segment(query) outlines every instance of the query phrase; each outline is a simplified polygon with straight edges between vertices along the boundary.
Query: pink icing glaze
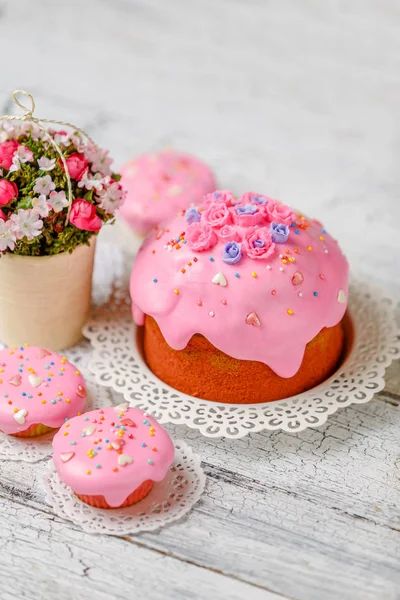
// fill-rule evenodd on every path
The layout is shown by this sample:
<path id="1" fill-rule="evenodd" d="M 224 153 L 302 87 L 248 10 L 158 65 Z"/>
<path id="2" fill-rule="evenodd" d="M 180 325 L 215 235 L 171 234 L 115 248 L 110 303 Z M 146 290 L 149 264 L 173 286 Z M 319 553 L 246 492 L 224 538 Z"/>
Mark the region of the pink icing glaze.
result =
<path id="1" fill-rule="evenodd" d="M 42 424 L 49 427 L 58 428 L 64 423 L 65 419 L 74 416 L 84 408 L 86 396 L 84 379 L 75 366 L 68 362 L 66 358 L 56 353 L 32 346 L 21 346 L 0 351 L 0 430 L 8 434 L 14 434 L 24 431 L 34 424 Z M 26 415 L 20 413 L 26 410 Z"/>
<path id="2" fill-rule="evenodd" d="M 122 178 L 121 182 L 127 193 L 126 201 L 120 209 L 120 213 L 132 228 L 141 235 L 145 235 L 156 225 L 162 221 L 174 215 L 180 210 L 187 208 L 192 202 L 199 202 L 202 197 L 215 189 L 216 185 L 214 177 L 211 171 L 205 164 L 195 157 L 173 151 L 166 151 L 156 154 L 145 154 L 127 163 L 121 170 Z"/>
<path id="3" fill-rule="evenodd" d="M 111 407 L 88 412 L 65 423 L 53 439 L 53 459 L 60 479 L 79 494 L 90 495 L 103 495 L 110 506 L 117 507 L 123 504 L 127 497 L 145 481 L 150 480 L 157 482 L 163 480 L 174 459 L 174 446 L 169 434 L 150 416 L 137 408 L 129 408 L 124 404 L 117 407 Z M 126 464 L 121 465 L 121 461 L 127 460 Z"/>
<path id="4" fill-rule="evenodd" d="M 152 316 L 158 324 L 168 344 L 177 351 L 184 348 L 195 333 L 203 334 L 216 348 L 237 359 L 261 361 L 281 377 L 291 377 L 297 372 L 301 364 L 306 345 L 325 327 L 334 326 L 343 318 L 347 304 L 348 282 L 348 264 L 337 243 L 316 220 L 309 221 L 305 216 L 293 214 L 287 242 L 276 243 L 274 248 L 255 260 L 247 255 L 244 243 L 241 260 L 235 264 L 228 264 L 221 259 L 226 241 L 219 236 L 217 245 L 203 252 L 194 252 L 183 236 L 188 227 L 184 217 L 178 215 L 167 224 L 168 234 L 164 229 L 162 236 L 152 233 L 141 247 L 134 264 L 131 279 L 131 296 L 133 300 L 133 318 L 138 325 L 143 325 L 145 313 Z M 271 218 L 264 204 L 270 200 L 263 196 L 256 196 L 260 202 L 250 201 L 247 193 L 239 205 L 262 205 L 264 218 L 255 228 L 271 228 Z M 283 205 L 277 210 L 274 202 L 273 218 L 281 213 L 286 222 L 291 210 Z M 243 239 L 250 229 L 236 224 L 237 235 Z"/>

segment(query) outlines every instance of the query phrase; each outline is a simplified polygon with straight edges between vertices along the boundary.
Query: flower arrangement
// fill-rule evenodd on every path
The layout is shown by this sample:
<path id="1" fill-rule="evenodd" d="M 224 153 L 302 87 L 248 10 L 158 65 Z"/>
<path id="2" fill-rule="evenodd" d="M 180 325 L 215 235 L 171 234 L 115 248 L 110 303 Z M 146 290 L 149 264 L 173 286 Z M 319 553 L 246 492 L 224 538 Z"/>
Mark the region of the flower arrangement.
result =
<path id="1" fill-rule="evenodd" d="M 239 262 L 245 256 L 254 260 L 268 259 L 275 253 L 275 245 L 285 243 L 289 237 L 290 227 L 295 227 L 295 215 L 289 207 L 277 201 L 261 195 L 249 192 L 245 194 L 238 200 L 234 197 L 232 193 L 224 190 L 215 192 L 206 196 L 203 200 L 200 208 L 192 207 L 186 210 L 185 217 L 188 224 L 185 234 L 185 241 L 193 251 L 199 252 L 207 250 L 215 246 L 219 241 L 224 243 L 222 255 L 222 260 L 228 264 L 233 265 Z"/>
<path id="2" fill-rule="evenodd" d="M 34 122 L 24 122 L 18 125 L 13 121 L 5 121 L 0 124 L 0 253 L 11 253 L 27 256 L 55 255 L 64 252 L 71 252 L 78 246 L 89 243 L 90 238 L 98 233 L 104 223 L 113 219 L 115 211 L 124 202 L 124 192 L 119 182 L 121 177 L 111 171 L 112 160 L 106 151 L 85 140 L 80 131 L 65 132 L 51 129 L 46 132 Z M 49 137 L 58 145 L 66 163 L 71 184 L 71 205 L 64 165 Z"/>

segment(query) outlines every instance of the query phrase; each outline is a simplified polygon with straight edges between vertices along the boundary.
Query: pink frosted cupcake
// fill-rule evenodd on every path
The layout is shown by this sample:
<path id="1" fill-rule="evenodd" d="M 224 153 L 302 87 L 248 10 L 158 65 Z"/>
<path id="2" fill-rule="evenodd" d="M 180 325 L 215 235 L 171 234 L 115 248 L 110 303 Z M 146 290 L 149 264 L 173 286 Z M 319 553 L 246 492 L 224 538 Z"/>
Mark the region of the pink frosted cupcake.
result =
<path id="1" fill-rule="evenodd" d="M 78 414 L 84 409 L 86 398 L 86 392 L 84 380 L 78 369 L 64 357 L 58 354 L 39 347 L 25 345 L 6 349 L 0 351 L 0 432 L 19 437 L 35 437 L 59 428 L 65 420 Z"/>
<path id="2" fill-rule="evenodd" d="M 144 236 L 155 226 L 160 222 L 175 215 L 179 211 L 188 207 L 192 203 L 197 202 L 206 194 L 215 190 L 216 185 L 213 173 L 208 166 L 195 157 L 171 150 L 152 154 L 145 154 L 125 164 L 121 171 L 122 177 L 121 183 L 127 192 L 127 199 L 119 211 L 125 221 L 135 233 Z"/>
<path id="3" fill-rule="evenodd" d="M 174 446 L 169 434 L 150 416 L 137 408 L 128 408 L 128 404 L 124 403 L 116 407 L 96 410 L 74 418 L 64 424 L 53 440 L 53 459 L 60 479 L 71 488 L 77 497 L 87 504 L 99 508 L 123 508 L 139 502 L 151 491 L 154 482 L 158 482 L 164 479 L 174 459 Z"/>

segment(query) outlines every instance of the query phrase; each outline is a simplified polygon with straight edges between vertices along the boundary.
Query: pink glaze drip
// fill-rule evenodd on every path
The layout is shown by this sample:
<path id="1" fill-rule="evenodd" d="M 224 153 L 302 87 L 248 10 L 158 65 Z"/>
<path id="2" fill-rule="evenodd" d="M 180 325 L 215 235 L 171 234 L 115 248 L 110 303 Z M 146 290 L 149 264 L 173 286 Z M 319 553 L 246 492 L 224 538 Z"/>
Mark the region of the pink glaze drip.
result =
<path id="1" fill-rule="evenodd" d="M 293 221 L 287 242 L 268 248 L 267 258 L 255 259 L 245 255 L 237 264 L 228 264 L 221 259 L 226 241 L 222 239 L 217 228 L 218 241 L 214 246 L 204 251 L 194 252 L 183 236 L 179 242 L 174 242 L 189 226 L 183 215 L 177 216 L 164 226 L 170 230 L 161 236 L 152 233 L 141 247 L 134 264 L 131 279 L 131 295 L 133 302 L 133 318 L 138 325 L 143 325 L 145 314 L 152 316 L 158 324 L 168 344 L 177 351 L 185 348 L 192 336 L 197 333 L 202 334 L 218 349 L 237 359 L 261 361 L 281 377 L 292 377 L 300 368 L 306 345 L 325 327 L 335 326 L 343 317 L 347 306 L 348 282 L 348 264 L 337 243 L 325 231 L 319 222 L 297 215 L 290 219 L 290 208 L 280 205 L 280 211 L 288 223 Z M 264 215 L 264 221 L 255 225 L 268 244 L 269 212 L 265 208 L 271 200 L 262 196 L 256 196 L 264 199 L 265 205 L 260 210 Z M 248 233 L 249 216 L 244 216 L 246 227 L 230 223 L 240 239 L 244 239 Z M 236 210 L 232 205 L 234 201 L 225 192 L 221 193 L 231 213 Z M 217 274 L 222 274 L 228 284 L 224 286 L 211 282 Z M 209 245 L 209 230 L 205 229 L 205 246 Z M 204 200 L 207 207 L 212 200 L 212 194 Z M 197 231 L 199 223 L 194 223 L 190 231 Z M 241 204 L 249 204 L 249 193 Z M 253 218 L 253 223 L 260 219 L 258 213 Z"/>
<path id="2" fill-rule="evenodd" d="M 126 201 L 120 209 L 120 213 L 132 228 L 141 235 L 145 235 L 157 224 L 173 215 L 178 211 L 187 207 L 194 202 L 198 202 L 206 194 L 215 190 L 216 185 L 214 177 L 210 169 L 205 164 L 195 157 L 173 151 L 165 151 L 157 154 L 145 154 L 127 163 L 121 170 L 122 178 L 121 182 L 127 193 Z"/>
<path id="3" fill-rule="evenodd" d="M 127 404 L 88 412 L 65 423 L 53 439 L 53 459 L 60 479 L 77 493 L 83 495 L 103 495 L 110 506 L 117 507 L 123 504 L 127 497 L 145 481 L 150 480 L 157 482 L 163 480 L 174 459 L 174 445 L 168 433 L 150 416 L 137 408 L 126 408 Z M 121 455 L 133 461 L 123 465 L 119 463 Z M 112 446 L 120 444 L 120 453 Z M 122 431 L 122 435 L 117 434 Z"/>
<path id="4" fill-rule="evenodd" d="M 84 379 L 75 366 L 68 362 L 66 358 L 56 353 L 32 346 L 23 346 L 1 350 L 0 355 L 0 428 L 4 433 L 13 434 L 25 431 L 33 424 L 42 424 L 49 427 L 58 428 L 64 423 L 65 419 L 74 416 L 83 410 L 86 398 L 86 393 Z M 26 411 L 23 423 L 19 423 L 14 419 L 18 411 Z"/>

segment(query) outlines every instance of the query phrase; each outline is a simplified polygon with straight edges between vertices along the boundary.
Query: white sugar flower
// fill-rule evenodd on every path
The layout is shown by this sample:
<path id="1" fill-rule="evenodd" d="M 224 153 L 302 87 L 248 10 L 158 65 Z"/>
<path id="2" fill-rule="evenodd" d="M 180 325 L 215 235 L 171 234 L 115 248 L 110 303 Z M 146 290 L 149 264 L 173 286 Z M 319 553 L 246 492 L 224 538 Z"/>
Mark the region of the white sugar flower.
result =
<path id="1" fill-rule="evenodd" d="M 41 194 L 38 198 L 34 198 L 32 201 L 32 206 L 34 210 L 38 213 L 40 217 L 45 218 L 49 215 L 50 209 L 48 204 L 46 200 L 46 196 Z"/>
<path id="2" fill-rule="evenodd" d="M 38 164 L 38 165 L 41 170 L 46 171 L 50 171 L 54 169 L 56 162 L 56 158 L 50 159 L 44 156 L 43 156 L 37 160 Z"/>
<path id="3" fill-rule="evenodd" d="M 85 155 L 89 162 L 92 163 L 92 171 L 97 172 L 104 176 L 111 175 L 112 171 L 111 172 L 110 166 L 113 161 L 108 155 L 110 151 L 101 149 L 95 147 L 91 144 L 87 144 L 89 145 L 85 148 Z"/>
<path id="4" fill-rule="evenodd" d="M 84 188 L 88 190 L 94 189 L 99 192 L 103 189 L 103 185 L 106 183 L 99 173 L 96 173 L 93 177 L 88 170 L 83 174 L 81 179 L 78 183 L 78 188 Z"/>
<path id="5" fill-rule="evenodd" d="M 123 203 L 125 199 L 125 192 L 121 188 L 118 182 L 113 182 L 108 188 L 100 192 L 99 196 L 101 200 L 100 205 L 107 213 L 114 214 L 115 210 L 119 208 Z"/>
<path id="6" fill-rule="evenodd" d="M 63 208 L 67 207 L 69 203 L 66 197 L 66 195 L 64 191 L 57 192 L 53 191 L 52 193 L 51 191 L 48 201 L 48 203 L 53 210 L 57 213 L 62 211 L 64 209 Z"/>
<path id="7" fill-rule="evenodd" d="M 14 172 L 19 170 L 21 163 L 32 162 L 33 160 L 33 153 L 30 149 L 23 145 L 19 145 L 13 156 L 12 163 L 10 168 L 10 172 Z"/>
<path id="8" fill-rule="evenodd" d="M 37 178 L 35 181 L 35 185 L 33 189 L 34 192 L 38 194 L 43 194 L 47 196 L 51 191 L 55 190 L 56 186 L 49 175 L 45 175 L 47 176 Z"/>
<path id="9" fill-rule="evenodd" d="M 35 210 L 29 209 L 26 210 L 20 209 L 11 216 L 12 226 L 12 230 L 18 240 L 19 240 L 25 237 L 29 241 L 33 240 L 36 236 L 40 235 L 43 225 L 43 221 L 38 218 L 38 214 Z"/>
<path id="10" fill-rule="evenodd" d="M 16 236 L 13 230 L 13 223 L 11 220 L 7 221 L 0 220 L 0 252 L 4 252 L 8 247 L 12 252 L 14 249 L 16 240 Z"/>

